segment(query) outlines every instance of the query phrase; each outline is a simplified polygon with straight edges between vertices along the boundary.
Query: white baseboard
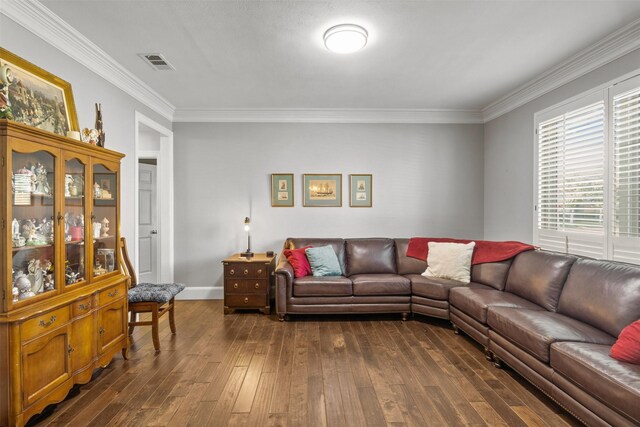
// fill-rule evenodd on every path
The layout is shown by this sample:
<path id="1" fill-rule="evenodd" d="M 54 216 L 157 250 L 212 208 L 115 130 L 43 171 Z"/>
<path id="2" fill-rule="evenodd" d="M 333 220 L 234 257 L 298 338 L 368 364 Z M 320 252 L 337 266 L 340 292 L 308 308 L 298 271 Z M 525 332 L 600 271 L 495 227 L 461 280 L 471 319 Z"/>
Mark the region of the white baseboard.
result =
<path id="1" fill-rule="evenodd" d="M 176 300 L 220 300 L 224 299 L 224 291 L 222 287 L 191 287 L 187 286 L 183 291 L 176 296 Z"/>

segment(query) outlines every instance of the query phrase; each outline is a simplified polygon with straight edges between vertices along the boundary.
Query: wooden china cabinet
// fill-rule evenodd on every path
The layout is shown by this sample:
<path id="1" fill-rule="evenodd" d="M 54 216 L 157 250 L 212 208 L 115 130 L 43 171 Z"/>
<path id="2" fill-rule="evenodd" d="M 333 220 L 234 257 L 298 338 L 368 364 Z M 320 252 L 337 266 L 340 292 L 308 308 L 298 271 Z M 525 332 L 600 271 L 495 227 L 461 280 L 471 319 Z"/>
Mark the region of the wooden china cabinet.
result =
<path id="1" fill-rule="evenodd" d="M 126 357 L 127 341 L 127 277 L 119 270 L 118 249 L 120 217 L 120 163 L 122 154 L 6 120 L 0 120 L 0 153 L 1 157 L 0 192 L 1 221 L 0 270 L 2 285 L 0 312 L 0 426 L 21 426 L 48 405 L 63 400 L 73 385 L 90 382 L 94 369 L 106 366 L 119 351 Z"/>

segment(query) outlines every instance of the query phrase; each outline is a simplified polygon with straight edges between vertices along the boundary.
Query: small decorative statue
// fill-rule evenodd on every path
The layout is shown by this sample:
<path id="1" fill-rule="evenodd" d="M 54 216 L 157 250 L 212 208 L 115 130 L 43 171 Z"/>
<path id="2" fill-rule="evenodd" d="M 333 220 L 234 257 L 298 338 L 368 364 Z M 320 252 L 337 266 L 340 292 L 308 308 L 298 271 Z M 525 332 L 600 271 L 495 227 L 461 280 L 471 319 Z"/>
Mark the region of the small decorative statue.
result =
<path id="1" fill-rule="evenodd" d="M 71 197 L 71 186 L 73 185 L 74 179 L 72 175 L 70 174 L 65 174 L 65 197 Z"/>
<path id="2" fill-rule="evenodd" d="M 50 187 L 47 178 L 47 172 L 45 168 L 42 164 L 38 162 L 35 166 L 32 166 L 32 171 L 33 173 L 32 178 L 35 186 L 33 192 L 34 194 L 45 195 L 50 195 Z"/>
<path id="3" fill-rule="evenodd" d="M 35 293 L 42 293 L 44 290 L 44 273 L 42 269 L 40 264 L 40 260 L 36 259 L 31 259 L 28 266 L 28 271 L 29 273 L 28 278 L 32 286 L 32 291 Z"/>
<path id="4" fill-rule="evenodd" d="M 95 106 L 96 112 L 95 129 L 98 134 L 97 141 L 97 145 L 104 148 L 105 138 L 105 133 L 103 127 L 101 104 L 96 102 Z"/>
<path id="5" fill-rule="evenodd" d="M 100 237 L 101 235 L 101 230 L 102 224 L 99 222 L 94 222 L 93 225 L 93 237 L 96 239 Z"/>
<path id="6" fill-rule="evenodd" d="M 94 198 L 98 199 L 102 198 L 102 190 L 100 185 L 96 182 L 95 182 L 93 187 L 94 191 Z"/>
<path id="7" fill-rule="evenodd" d="M 101 237 L 106 238 L 104 237 L 108 237 L 109 225 L 109 221 L 105 216 L 101 222 Z"/>
<path id="8" fill-rule="evenodd" d="M 19 293 L 20 295 L 19 289 L 15 286 L 13 286 L 12 289 L 12 300 L 13 302 L 17 302 L 19 299 Z"/>
<path id="9" fill-rule="evenodd" d="M 16 275 L 14 282 L 14 287 L 18 289 L 18 300 L 21 300 L 35 296 L 35 294 L 31 288 L 31 283 L 27 277 L 21 270 Z"/>
<path id="10" fill-rule="evenodd" d="M 12 237 L 15 237 L 13 238 L 20 236 L 20 226 L 19 222 L 15 217 L 12 221 Z"/>
<path id="11" fill-rule="evenodd" d="M 77 282 L 78 281 L 79 273 L 71 271 L 65 274 L 67 284 L 73 284 Z"/>
<path id="12" fill-rule="evenodd" d="M 43 268 L 44 276 L 44 291 L 51 291 L 55 289 L 55 285 L 53 275 L 53 263 L 49 260 L 45 260 Z"/>

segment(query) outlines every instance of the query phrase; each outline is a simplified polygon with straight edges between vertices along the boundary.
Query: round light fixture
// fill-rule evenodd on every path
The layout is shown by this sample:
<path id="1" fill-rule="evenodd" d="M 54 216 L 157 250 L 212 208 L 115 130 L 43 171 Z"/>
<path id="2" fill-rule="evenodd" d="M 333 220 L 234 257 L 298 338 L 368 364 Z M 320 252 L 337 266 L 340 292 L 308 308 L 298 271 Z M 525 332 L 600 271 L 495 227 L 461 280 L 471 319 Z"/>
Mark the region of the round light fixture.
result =
<path id="1" fill-rule="evenodd" d="M 363 48 L 367 44 L 368 33 L 363 27 L 353 24 L 342 24 L 329 28 L 324 35 L 324 41 L 326 48 L 333 52 L 342 54 L 355 52 Z"/>

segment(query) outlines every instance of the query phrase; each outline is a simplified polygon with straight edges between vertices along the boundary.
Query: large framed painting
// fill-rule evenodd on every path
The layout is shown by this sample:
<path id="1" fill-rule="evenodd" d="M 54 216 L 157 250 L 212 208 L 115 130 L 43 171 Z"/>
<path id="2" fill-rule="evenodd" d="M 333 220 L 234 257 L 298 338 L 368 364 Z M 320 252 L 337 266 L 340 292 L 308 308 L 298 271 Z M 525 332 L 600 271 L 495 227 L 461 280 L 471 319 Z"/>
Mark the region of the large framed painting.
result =
<path id="1" fill-rule="evenodd" d="M 372 207 L 372 174 L 350 174 L 350 207 Z"/>
<path id="2" fill-rule="evenodd" d="M 342 207 L 342 174 L 303 174 L 304 194 L 303 206 L 308 207 Z"/>
<path id="3" fill-rule="evenodd" d="M 78 131 L 79 127 L 72 92 L 71 85 L 67 82 L 8 51 L 0 47 L 0 117 L 52 132 L 64 136 L 69 130 Z"/>
<path id="4" fill-rule="evenodd" d="M 271 175 L 271 207 L 294 207 L 294 188 L 293 173 L 280 173 Z"/>

